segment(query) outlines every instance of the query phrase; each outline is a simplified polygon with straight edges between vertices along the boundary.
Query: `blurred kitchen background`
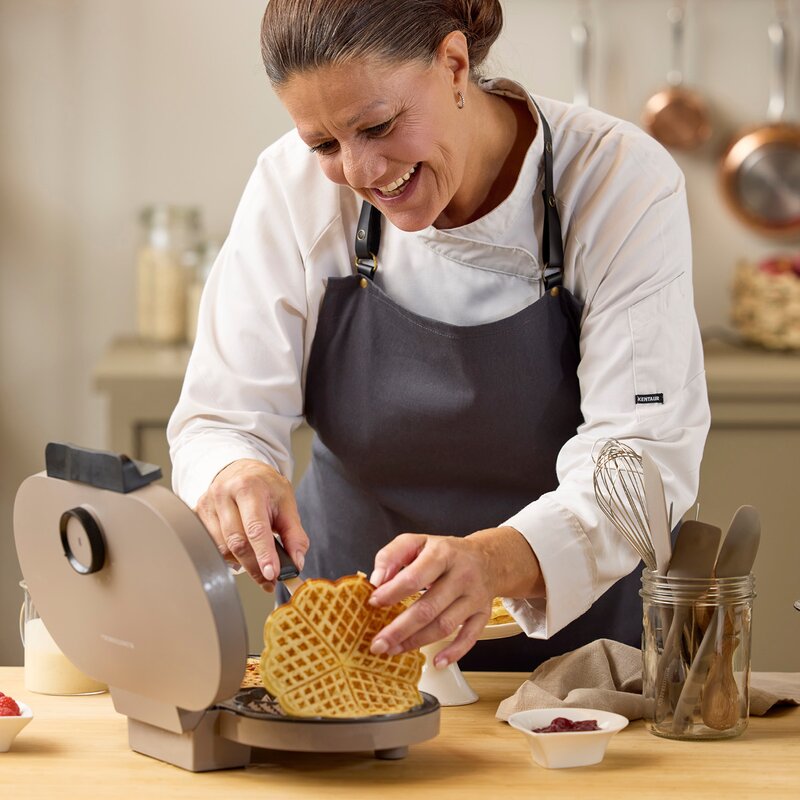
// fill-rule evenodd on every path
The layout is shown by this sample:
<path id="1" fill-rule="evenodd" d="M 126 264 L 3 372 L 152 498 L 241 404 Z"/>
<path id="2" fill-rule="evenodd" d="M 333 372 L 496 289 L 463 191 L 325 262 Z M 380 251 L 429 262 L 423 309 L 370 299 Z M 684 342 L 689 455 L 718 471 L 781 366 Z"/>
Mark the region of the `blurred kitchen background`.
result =
<path id="1" fill-rule="evenodd" d="M 101 449 L 119 449 L 167 468 L 164 426 L 179 389 L 189 345 L 143 344 L 137 340 L 137 268 L 141 268 L 141 210 L 158 202 L 197 208 L 200 241 L 220 242 L 225 236 L 241 192 L 260 151 L 290 127 L 290 121 L 267 84 L 260 61 L 259 28 L 265 0 L 0 0 L 0 649 L 0 664 L 22 663 L 16 620 L 22 597 L 12 532 L 13 499 L 20 481 L 43 467 L 44 443 L 55 439 Z M 800 451 L 800 357 L 742 343 L 730 321 L 736 264 L 800 253 L 800 239 L 774 240 L 744 227 L 725 206 L 718 187 L 718 163 L 724 145 L 739 129 L 765 121 L 770 85 L 770 52 L 766 30 L 777 9 L 774 0 L 688 0 L 685 23 L 685 78 L 710 104 L 714 134 L 699 150 L 674 155 L 685 173 L 693 228 L 695 303 L 707 345 L 707 364 L 714 422 L 703 468 L 700 518 L 724 527 L 739 504 L 753 503 L 763 512 L 764 538 L 755 570 L 760 595 L 755 604 L 753 668 L 800 670 L 800 617 L 791 608 L 800 593 L 800 515 L 795 497 Z M 592 106 L 637 123 L 648 97 L 665 85 L 670 58 L 669 0 L 505 0 L 506 26 L 487 73 L 516 77 L 534 92 L 570 101 L 580 88 L 572 32 L 582 18 L 590 31 L 589 94 Z M 781 3 L 788 26 L 790 53 L 786 118 L 799 120 L 800 0 Z M 270 600 L 240 580 L 253 638 L 257 639 Z"/>

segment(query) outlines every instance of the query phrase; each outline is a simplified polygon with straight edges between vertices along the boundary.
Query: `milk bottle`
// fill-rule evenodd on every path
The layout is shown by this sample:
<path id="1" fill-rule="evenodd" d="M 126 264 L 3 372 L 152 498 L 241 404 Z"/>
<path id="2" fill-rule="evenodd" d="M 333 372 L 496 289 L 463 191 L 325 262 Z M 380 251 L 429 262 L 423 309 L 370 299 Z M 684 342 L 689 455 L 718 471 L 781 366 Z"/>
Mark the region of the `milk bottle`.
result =
<path id="1" fill-rule="evenodd" d="M 78 670 L 60 649 L 45 626 L 44 622 L 38 615 L 23 580 L 20 584 L 25 591 L 25 598 L 20 617 L 20 632 L 24 648 L 24 685 L 27 690 L 43 694 L 64 695 L 92 694 L 106 691 L 107 687 Z"/>

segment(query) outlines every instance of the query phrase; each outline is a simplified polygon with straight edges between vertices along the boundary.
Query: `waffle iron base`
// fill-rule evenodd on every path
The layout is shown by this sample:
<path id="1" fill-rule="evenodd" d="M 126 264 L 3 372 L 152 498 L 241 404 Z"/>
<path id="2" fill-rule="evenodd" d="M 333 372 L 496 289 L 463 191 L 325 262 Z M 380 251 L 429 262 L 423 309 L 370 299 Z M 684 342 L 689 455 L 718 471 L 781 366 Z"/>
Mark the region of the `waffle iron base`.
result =
<path id="1" fill-rule="evenodd" d="M 435 737 L 440 730 L 440 706 L 436 698 L 423 692 L 421 704 L 404 713 L 350 719 L 306 718 L 284 716 L 262 689 L 243 690 L 232 699 L 219 704 L 205 712 L 197 726 L 182 733 L 176 733 L 128 717 L 129 745 L 135 751 L 194 772 L 243 767 L 251 763 L 251 748 L 284 751 L 330 753 L 358 753 L 371 754 L 380 759 L 401 759 L 407 755 L 409 746 Z"/>

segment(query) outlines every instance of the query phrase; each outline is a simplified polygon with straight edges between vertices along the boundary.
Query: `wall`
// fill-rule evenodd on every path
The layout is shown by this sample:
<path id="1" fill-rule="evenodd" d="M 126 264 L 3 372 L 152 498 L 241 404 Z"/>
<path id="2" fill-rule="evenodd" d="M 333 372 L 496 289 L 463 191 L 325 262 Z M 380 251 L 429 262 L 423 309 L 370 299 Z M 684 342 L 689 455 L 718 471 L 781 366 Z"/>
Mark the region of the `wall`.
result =
<path id="1" fill-rule="evenodd" d="M 0 0 L 0 343 L 0 664 L 19 663 L 21 656 L 15 625 L 20 595 L 11 521 L 14 491 L 24 477 L 42 468 L 44 443 L 62 438 L 94 447 L 106 446 L 106 420 L 103 399 L 92 389 L 91 370 L 110 338 L 134 332 L 134 260 L 138 209 L 153 201 L 196 203 L 203 207 L 208 233 L 224 237 L 243 185 L 260 150 L 290 126 L 288 118 L 269 90 L 260 65 L 258 31 L 265 0 Z M 718 135 L 704 151 L 677 159 L 686 173 L 694 234 L 696 306 L 705 330 L 726 325 L 731 268 L 740 255 L 757 256 L 776 247 L 741 228 L 720 204 L 715 181 L 715 164 L 720 145 L 737 127 L 763 119 L 767 103 L 769 55 L 765 31 L 773 9 L 771 0 L 694 0 L 687 32 L 688 79 L 708 94 L 715 111 Z M 593 30 L 592 104 L 613 114 L 636 121 L 648 96 L 663 84 L 670 54 L 665 0 L 594 0 L 589 3 Z M 517 77 L 535 92 L 570 100 L 575 82 L 569 29 L 579 6 L 566 0 L 506 0 L 507 29 L 495 50 L 492 73 Z M 790 85 L 789 114 L 797 114 L 795 80 Z M 791 23 L 798 28 L 800 5 L 789 2 Z"/>

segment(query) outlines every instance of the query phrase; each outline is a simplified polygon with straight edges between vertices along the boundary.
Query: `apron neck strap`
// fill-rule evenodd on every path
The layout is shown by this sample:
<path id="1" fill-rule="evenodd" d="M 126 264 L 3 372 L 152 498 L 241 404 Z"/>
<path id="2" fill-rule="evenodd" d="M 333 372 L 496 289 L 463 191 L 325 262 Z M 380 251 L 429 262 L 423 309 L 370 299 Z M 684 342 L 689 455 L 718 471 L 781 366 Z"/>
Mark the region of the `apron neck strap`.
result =
<path id="1" fill-rule="evenodd" d="M 377 257 L 380 245 L 382 216 L 378 209 L 365 200 L 360 212 L 355 241 L 355 266 L 358 273 L 364 277 L 372 280 L 378 265 Z"/>
<path id="2" fill-rule="evenodd" d="M 551 130 L 547 121 L 537 103 L 532 100 L 538 112 L 544 140 L 544 170 L 545 186 L 542 193 L 544 204 L 543 238 L 542 245 L 543 279 L 546 292 L 563 284 L 563 268 L 564 258 L 561 225 L 554 190 L 553 167 L 553 150 Z M 378 266 L 377 258 L 380 244 L 382 216 L 378 209 L 364 200 L 360 213 L 355 240 L 355 266 L 358 273 L 372 281 Z"/>
<path id="3" fill-rule="evenodd" d="M 543 278 L 546 291 L 559 286 L 563 283 L 563 268 L 564 258 L 561 225 L 554 190 L 553 165 L 553 150 L 551 130 L 547 121 L 537 103 L 532 100 L 538 112 L 542 129 L 544 144 L 544 172 L 545 186 L 542 193 L 545 212 L 543 226 L 542 246 Z"/>

